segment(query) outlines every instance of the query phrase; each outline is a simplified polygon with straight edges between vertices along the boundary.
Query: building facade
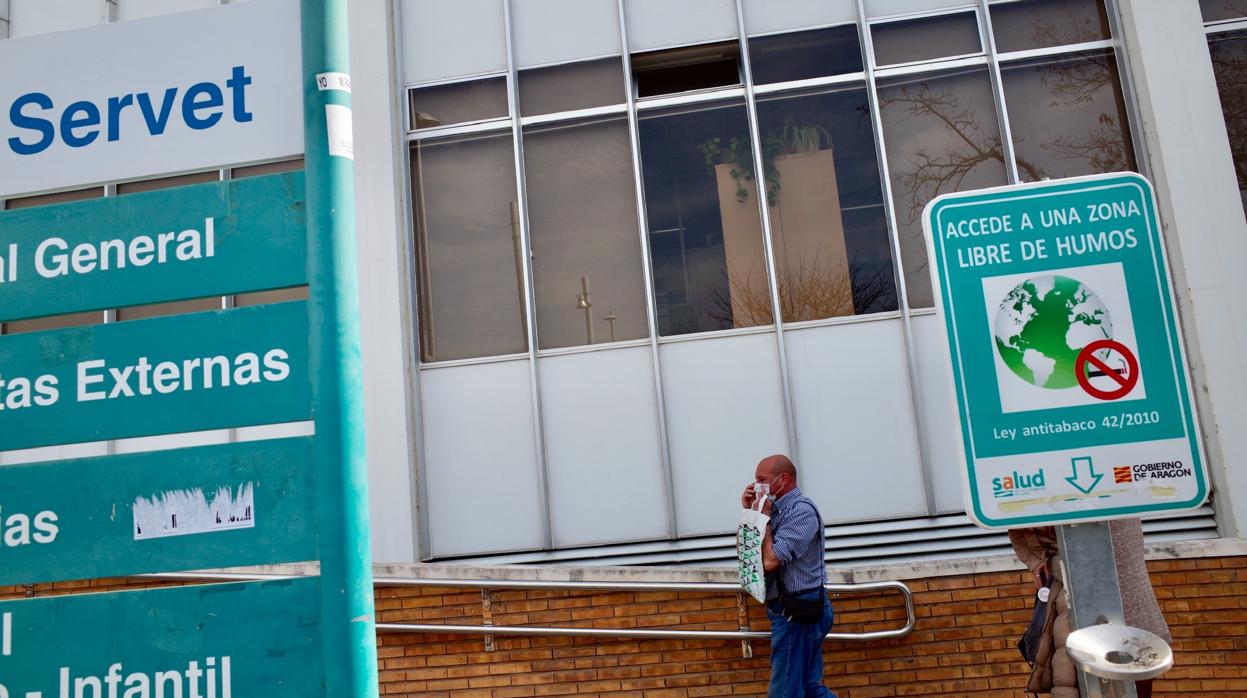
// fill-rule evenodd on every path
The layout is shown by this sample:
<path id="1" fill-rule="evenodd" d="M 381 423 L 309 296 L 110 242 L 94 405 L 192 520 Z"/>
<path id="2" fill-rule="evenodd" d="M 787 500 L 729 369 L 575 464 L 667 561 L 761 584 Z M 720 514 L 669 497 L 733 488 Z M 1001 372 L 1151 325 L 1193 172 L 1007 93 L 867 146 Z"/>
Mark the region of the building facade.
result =
<path id="1" fill-rule="evenodd" d="M 952 390 L 935 313 L 919 214 L 940 193 L 1120 170 L 1140 171 L 1155 185 L 1214 491 L 1201 510 L 1144 522 L 1151 541 L 1198 555 L 1200 540 L 1226 556 L 1247 533 L 1247 317 L 1239 303 L 1247 294 L 1247 2 L 1237 0 L 393 0 L 353 3 L 351 36 L 361 301 L 374 554 L 378 563 L 715 566 L 733 561 L 738 494 L 761 456 L 788 452 L 800 467 L 802 489 L 820 503 L 827 525 L 827 561 L 837 568 L 946 564 L 951 571 L 972 572 L 975 559 L 1009 552 L 1004 534 L 978 529 L 965 517 Z M 215 7 L 219 0 L 0 0 L 0 39 L 36 42 L 41 35 Z M 56 190 L 0 191 L 7 209 L 300 168 L 298 159 L 235 162 Z M 310 424 L 289 424 L 1 453 L 0 465 L 308 432 Z M 5 334 L 305 297 L 299 288 L 5 323 Z"/>

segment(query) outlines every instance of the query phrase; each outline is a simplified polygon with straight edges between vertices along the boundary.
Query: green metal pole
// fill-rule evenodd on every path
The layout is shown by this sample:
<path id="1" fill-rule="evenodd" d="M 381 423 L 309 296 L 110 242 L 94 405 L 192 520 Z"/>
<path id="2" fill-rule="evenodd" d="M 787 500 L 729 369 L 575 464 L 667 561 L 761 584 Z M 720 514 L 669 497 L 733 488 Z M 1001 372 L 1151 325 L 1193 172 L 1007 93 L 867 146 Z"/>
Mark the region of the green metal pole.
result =
<path id="1" fill-rule="evenodd" d="M 378 686 L 364 436 L 355 235 L 355 203 L 351 143 L 347 0 L 301 0 L 302 59 L 303 65 L 306 188 L 309 253 L 311 359 L 312 363 L 321 576 L 321 615 L 326 696 L 360 698 L 378 696 Z"/>

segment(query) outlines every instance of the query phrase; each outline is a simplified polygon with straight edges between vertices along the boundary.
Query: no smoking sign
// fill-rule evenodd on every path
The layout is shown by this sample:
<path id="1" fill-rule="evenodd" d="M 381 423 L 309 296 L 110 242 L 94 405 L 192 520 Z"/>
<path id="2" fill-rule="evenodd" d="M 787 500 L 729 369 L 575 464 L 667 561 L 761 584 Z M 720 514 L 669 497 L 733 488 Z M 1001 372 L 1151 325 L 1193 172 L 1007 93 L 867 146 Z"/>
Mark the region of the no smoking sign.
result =
<path id="1" fill-rule="evenodd" d="M 946 336 L 955 411 L 960 423 L 958 445 L 965 460 L 966 513 L 986 528 L 1006 528 L 1069 523 L 1188 510 L 1199 506 L 1208 494 L 1208 482 L 1151 184 L 1135 173 L 1119 173 L 943 195 L 927 206 L 923 216 L 940 324 Z M 1100 474 L 1141 464 L 1180 463 L 1187 467 L 1160 487 L 1110 480 Z"/>
<path id="2" fill-rule="evenodd" d="M 1079 353 L 1075 362 L 1075 375 L 1081 388 L 1088 394 L 1101 400 L 1117 400 L 1129 394 L 1139 382 L 1139 365 L 1136 357 L 1125 344 L 1107 339 L 1088 343 Z"/>

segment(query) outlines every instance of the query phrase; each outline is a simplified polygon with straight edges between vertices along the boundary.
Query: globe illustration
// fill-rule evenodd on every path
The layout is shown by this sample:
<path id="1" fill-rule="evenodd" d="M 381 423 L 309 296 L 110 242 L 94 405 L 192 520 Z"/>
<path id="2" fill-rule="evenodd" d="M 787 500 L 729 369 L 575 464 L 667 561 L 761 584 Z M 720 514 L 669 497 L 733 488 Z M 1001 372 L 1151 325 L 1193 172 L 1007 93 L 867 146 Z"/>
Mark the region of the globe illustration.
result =
<path id="1" fill-rule="evenodd" d="M 1002 300 L 996 315 L 993 329 L 997 351 L 1011 372 L 1028 383 L 1047 389 L 1065 389 L 1076 386 L 1075 361 L 1082 348 L 1093 341 L 1112 337 L 1111 318 L 1105 305 L 1093 291 L 1078 280 L 1060 275 L 1044 275 L 1027 279 L 1012 289 Z"/>

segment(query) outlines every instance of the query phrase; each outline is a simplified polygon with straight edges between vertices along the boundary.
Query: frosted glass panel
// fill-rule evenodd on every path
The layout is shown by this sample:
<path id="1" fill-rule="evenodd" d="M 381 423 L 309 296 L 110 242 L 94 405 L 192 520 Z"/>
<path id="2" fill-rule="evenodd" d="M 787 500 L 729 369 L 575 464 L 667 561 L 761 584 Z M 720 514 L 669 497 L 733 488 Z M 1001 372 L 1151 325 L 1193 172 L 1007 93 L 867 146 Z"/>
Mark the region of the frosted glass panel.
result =
<path id="1" fill-rule="evenodd" d="M 62 446 L 52 446 L 28 449 L 0 452 L 0 465 L 14 465 L 18 464 L 72 459 L 108 455 L 108 442 L 91 442 Z"/>
<path id="2" fill-rule="evenodd" d="M 230 430 L 224 429 L 177 434 L 125 439 L 114 441 L 114 453 L 131 453 L 190 447 L 214 444 L 223 444 L 229 442 Z"/>
<path id="3" fill-rule="evenodd" d="M 101 0 L 11 0 L 9 18 L 10 22 L 9 37 L 13 38 L 83 28 L 105 23 L 106 4 Z"/>
<path id="4" fill-rule="evenodd" d="M 650 350 L 647 346 L 541 358 L 539 363 L 553 523 L 555 546 L 567 546 L 665 537 L 667 531 L 661 457 Z"/>
<path id="5" fill-rule="evenodd" d="M 751 480 L 758 460 L 768 455 L 787 452 L 784 412 L 774 334 L 761 334 L 673 343 L 660 347 L 679 529 L 682 536 L 732 532 L 736 528 L 741 490 Z"/>
<path id="6" fill-rule="evenodd" d="M 268 439 L 297 437 L 314 435 L 314 421 L 305 421 L 279 424 L 263 425 L 234 428 L 234 441 L 238 442 Z"/>
<path id="7" fill-rule="evenodd" d="M 505 27 L 502 0 L 457 0 L 450 2 L 439 0 L 402 0 L 401 8 L 404 78 L 408 84 L 503 70 L 507 68 Z"/>
<path id="8" fill-rule="evenodd" d="M 750 35 L 807 28 L 814 26 L 851 22 L 856 20 L 856 9 L 854 0 L 743 0 L 746 32 Z"/>
<path id="9" fill-rule="evenodd" d="M 173 13 L 220 6 L 219 0 L 119 0 L 118 5 L 118 19 L 123 21 Z"/>
<path id="10" fill-rule="evenodd" d="M 428 512 L 433 555 L 439 556 L 530 549 L 542 546 L 542 523 L 527 360 L 426 370 L 420 374 L 421 385 Z"/>
<path id="11" fill-rule="evenodd" d="M 621 53 L 621 45 L 616 0 L 516 0 L 514 6 L 514 26 L 518 66 L 521 68 Z"/>
<path id="12" fill-rule="evenodd" d="M 978 3 L 974 0 L 865 0 L 866 13 L 868 18 L 874 18 L 893 15 L 915 13 L 952 8 L 975 7 Z"/>
<path id="13" fill-rule="evenodd" d="M 922 514 L 925 510 L 919 452 L 911 414 L 903 336 L 899 319 L 793 330 L 785 332 L 799 449 L 796 459 L 800 487 L 817 502 L 826 523 Z"/>
<path id="14" fill-rule="evenodd" d="M 922 431 L 931 465 L 937 509 L 943 513 L 964 511 L 962 484 L 964 467 L 958 446 L 960 430 L 947 355 L 946 340 L 940 328 L 940 319 L 933 314 L 914 317 L 911 324 L 918 362 Z"/>
<path id="15" fill-rule="evenodd" d="M 631 52 L 710 42 L 737 37 L 737 30 L 734 2 L 730 0 L 682 0 L 676 3 L 669 0 L 624 0 Z"/>

